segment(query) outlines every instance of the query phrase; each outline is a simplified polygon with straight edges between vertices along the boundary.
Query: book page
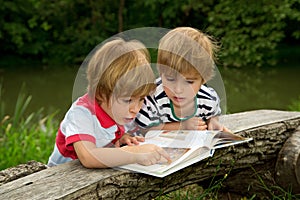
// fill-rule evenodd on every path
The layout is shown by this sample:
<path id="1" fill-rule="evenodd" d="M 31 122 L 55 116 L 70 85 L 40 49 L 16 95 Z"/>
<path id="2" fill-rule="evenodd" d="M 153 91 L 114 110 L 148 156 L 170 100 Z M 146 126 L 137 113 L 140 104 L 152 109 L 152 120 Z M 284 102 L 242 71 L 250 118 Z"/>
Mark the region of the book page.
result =
<path id="1" fill-rule="evenodd" d="M 207 136 L 206 131 L 199 131 L 179 130 L 175 130 L 171 131 L 167 130 L 159 130 L 155 131 L 149 131 L 145 136 L 145 143 L 149 143 L 154 144 L 161 147 L 182 148 L 190 148 L 194 147 L 205 146 L 205 141 L 207 140 Z"/>
<path id="2" fill-rule="evenodd" d="M 218 149 L 216 148 L 221 148 L 230 146 L 242 143 L 247 142 L 252 140 L 252 138 L 245 138 L 239 135 L 231 133 L 225 132 L 220 132 L 222 131 L 218 132 L 217 132 L 213 138 L 212 143 L 213 148 Z"/>

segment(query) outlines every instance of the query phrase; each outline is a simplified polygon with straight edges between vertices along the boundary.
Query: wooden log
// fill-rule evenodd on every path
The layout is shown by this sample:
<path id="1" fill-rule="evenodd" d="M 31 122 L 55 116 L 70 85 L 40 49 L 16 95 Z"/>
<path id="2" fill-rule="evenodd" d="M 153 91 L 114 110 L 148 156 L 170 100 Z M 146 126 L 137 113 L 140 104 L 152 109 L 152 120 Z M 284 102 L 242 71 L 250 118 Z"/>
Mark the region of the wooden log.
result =
<path id="1" fill-rule="evenodd" d="M 86 169 L 77 161 L 73 161 L 65 164 L 50 168 L 41 171 L 5 184 L 0 187 L 0 195 L 1 199 L 92 199 L 150 199 L 162 194 L 178 189 L 184 186 L 209 180 L 213 176 L 223 176 L 229 173 L 232 175 L 250 171 L 253 175 L 253 169 L 257 169 L 268 172 L 269 168 L 275 169 L 275 164 L 278 153 L 287 139 L 291 136 L 293 132 L 300 124 L 300 112 L 290 112 L 270 110 L 259 110 L 242 113 L 238 113 L 225 116 L 222 119 L 226 126 L 238 134 L 255 139 L 251 142 L 217 150 L 214 156 L 179 171 L 164 178 L 158 178 L 125 170 L 111 169 Z M 246 188 L 249 193 L 258 191 L 248 189 L 255 189 L 256 179 L 250 179 L 250 182 L 244 183 L 237 179 L 233 188 Z M 231 180 L 230 176 L 227 181 Z M 244 187 L 239 187 L 244 184 Z"/>
<path id="2" fill-rule="evenodd" d="M 288 139 L 284 144 L 283 147 L 280 152 L 277 159 L 275 171 L 276 171 L 276 177 L 275 175 L 276 180 L 281 186 L 287 190 L 293 189 L 291 190 L 295 193 L 300 193 L 300 125 L 293 134 Z"/>
<path id="3" fill-rule="evenodd" d="M 23 177 L 27 176 L 27 175 L 35 173 L 42 170 L 46 169 L 48 167 L 44 164 L 36 161 L 28 161 L 27 163 L 18 165 L 18 166 L 13 167 L 0 171 L 0 185 L 2 185 L 6 183 L 17 179 Z"/>

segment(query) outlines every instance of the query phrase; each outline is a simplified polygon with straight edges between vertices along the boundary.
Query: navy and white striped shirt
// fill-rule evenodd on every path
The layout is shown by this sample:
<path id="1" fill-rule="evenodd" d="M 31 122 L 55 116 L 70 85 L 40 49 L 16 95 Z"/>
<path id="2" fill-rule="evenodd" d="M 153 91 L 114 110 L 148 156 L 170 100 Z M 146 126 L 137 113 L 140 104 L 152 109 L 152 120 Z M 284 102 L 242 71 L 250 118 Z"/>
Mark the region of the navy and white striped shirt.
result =
<path id="1" fill-rule="evenodd" d="M 151 96 L 147 96 L 145 100 L 142 108 L 136 117 L 135 122 L 142 128 L 147 128 L 158 125 L 163 123 L 174 122 L 178 122 L 183 121 L 195 116 L 201 117 L 202 119 L 206 120 L 214 116 L 221 115 L 220 100 L 217 94 L 214 89 L 207 86 L 206 85 L 202 85 L 195 98 L 195 111 L 193 115 L 184 118 L 180 118 L 175 115 L 173 104 L 167 96 L 163 89 L 161 78 L 156 79 L 157 85 L 156 91 Z"/>

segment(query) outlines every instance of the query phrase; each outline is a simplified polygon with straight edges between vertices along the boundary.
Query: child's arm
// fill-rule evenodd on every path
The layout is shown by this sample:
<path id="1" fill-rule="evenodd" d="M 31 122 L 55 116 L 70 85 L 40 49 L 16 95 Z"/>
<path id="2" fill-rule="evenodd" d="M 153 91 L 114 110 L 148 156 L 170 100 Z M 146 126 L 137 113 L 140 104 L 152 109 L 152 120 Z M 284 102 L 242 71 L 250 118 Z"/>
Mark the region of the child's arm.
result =
<path id="1" fill-rule="evenodd" d="M 231 132 L 228 128 L 223 125 L 218 121 L 218 117 L 213 117 L 208 120 L 206 121 L 208 122 L 203 121 L 201 118 L 197 117 L 194 117 L 182 122 L 170 122 L 162 124 L 160 124 L 157 126 L 153 126 L 149 128 L 141 129 L 141 130 L 144 135 L 147 131 L 152 130 L 218 130 L 226 132 Z"/>
<path id="2" fill-rule="evenodd" d="M 181 122 L 170 122 L 162 124 L 157 125 L 145 130 L 207 130 L 208 127 L 207 126 L 206 122 L 204 121 L 199 117 L 193 117 L 189 119 Z"/>
<path id="3" fill-rule="evenodd" d="M 151 165 L 156 163 L 164 159 L 169 161 L 170 159 L 169 155 L 161 148 L 155 145 L 149 144 L 134 146 L 126 146 L 119 148 L 97 148 L 95 144 L 91 142 L 87 141 L 80 141 L 73 144 L 78 158 L 84 167 L 89 168 L 103 168 L 114 167 L 127 164 L 136 163 L 143 165 Z"/>
<path id="4" fill-rule="evenodd" d="M 144 130 L 143 132 L 145 132 L 149 130 L 220 130 L 226 132 L 231 132 L 228 128 L 222 125 L 219 121 L 218 117 L 216 116 L 214 116 L 207 120 L 207 122 L 203 121 L 200 117 L 194 117 L 189 119 L 182 122 L 170 122 L 149 128 Z"/>

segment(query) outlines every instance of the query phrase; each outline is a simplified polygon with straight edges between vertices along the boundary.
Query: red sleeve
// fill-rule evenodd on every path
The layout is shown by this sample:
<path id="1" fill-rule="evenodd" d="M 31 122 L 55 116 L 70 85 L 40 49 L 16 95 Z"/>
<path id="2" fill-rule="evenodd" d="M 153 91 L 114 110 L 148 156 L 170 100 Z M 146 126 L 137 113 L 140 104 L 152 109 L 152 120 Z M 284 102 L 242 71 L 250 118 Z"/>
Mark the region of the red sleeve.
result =
<path id="1" fill-rule="evenodd" d="M 73 159 L 77 159 L 78 158 L 74 148 L 73 143 L 80 141 L 89 141 L 95 144 L 96 143 L 96 139 L 92 136 L 87 134 L 77 134 L 66 138 L 59 129 L 58 134 L 58 135 L 56 139 L 56 144 L 61 154 L 65 157 L 69 157 Z"/>

